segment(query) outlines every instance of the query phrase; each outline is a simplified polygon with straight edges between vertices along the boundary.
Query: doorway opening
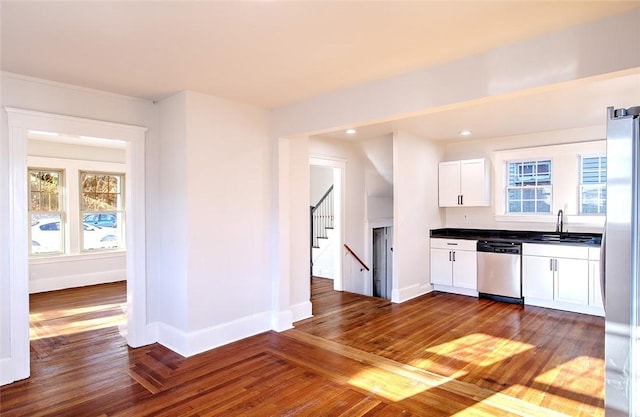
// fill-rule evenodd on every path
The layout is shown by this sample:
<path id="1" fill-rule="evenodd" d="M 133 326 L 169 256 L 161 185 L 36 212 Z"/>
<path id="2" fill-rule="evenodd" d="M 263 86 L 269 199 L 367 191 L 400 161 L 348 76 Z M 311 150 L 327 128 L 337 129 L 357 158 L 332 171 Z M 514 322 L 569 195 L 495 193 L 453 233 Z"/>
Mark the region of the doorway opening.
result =
<path id="1" fill-rule="evenodd" d="M 314 238 L 314 232 L 310 229 L 309 239 L 311 243 L 310 254 L 310 276 L 317 276 L 333 280 L 333 289 L 341 292 L 344 288 L 343 275 L 343 265 L 342 248 L 344 244 L 343 234 L 344 226 L 343 222 L 344 204 L 344 178 L 345 162 L 340 160 L 312 157 L 309 161 L 310 167 L 310 203 L 314 205 L 309 213 L 313 213 L 315 207 L 327 206 L 331 207 L 317 210 L 326 210 L 323 215 L 324 219 L 319 219 L 314 226 L 323 232 Z M 313 214 L 310 214 L 310 221 L 316 223 L 312 219 Z"/>
<path id="2" fill-rule="evenodd" d="M 392 285 L 392 276 L 393 260 L 392 256 L 393 248 L 393 226 L 377 227 L 372 229 L 373 258 L 372 289 L 372 296 L 387 299 L 391 299 Z"/>
<path id="3" fill-rule="evenodd" d="M 9 209 L 4 220 L 9 227 L 9 252 L 6 256 L 8 267 L 6 271 L 9 284 L 8 303 L 2 306 L 3 312 L 10 312 L 8 329 L 10 357 L 0 362 L 2 379 L 0 383 L 4 384 L 29 377 L 30 373 L 29 300 L 29 234 L 26 226 L 29 222 L 28 209 L 24 202 L 29 201 L 29 193 L 27 177 L 28 136 L 30 131 L 49 132 L 63 132 L 67 135 L 82 138 L 117 140 L 124 141 L 126 149 L 126 171 L 128 187 L 125 191 L 125 209 L 127 220 L 126 246 L 127 250 L 126 263 L 127 342 L 132 348 L 148 344 L 153 341 L 147 328 L 145 245 L 145 170 L 145 134 L 147 128 L 5 107 L 9 129 L 7 154 L 9 178 Z"/>

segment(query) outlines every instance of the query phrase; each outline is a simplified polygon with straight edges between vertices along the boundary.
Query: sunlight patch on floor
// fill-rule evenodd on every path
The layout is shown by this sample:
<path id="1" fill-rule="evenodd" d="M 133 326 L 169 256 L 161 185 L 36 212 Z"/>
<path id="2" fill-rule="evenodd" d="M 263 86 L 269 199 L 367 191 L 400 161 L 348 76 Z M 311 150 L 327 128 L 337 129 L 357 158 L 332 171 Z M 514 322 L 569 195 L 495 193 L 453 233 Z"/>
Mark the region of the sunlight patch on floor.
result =
<path id="1" fill-rule="evenodd" d="M 418 394 L 437 386 L 451 381 L 451 378 L 443 378 L 439 383 L 429 384 L 405 377 L 374 367 L 371 367 L 359 372 L 348 380 L 351 385 L 395 402 L 400 401 Z"/>
<path id="2" fill-rule="evenodd" d="M 526 351 L 535 348 L 533 345 L 516 341 L 480 333 L 474 333 L 443 344 L 428 348 L 426 352 L 435 354 L 442 357 L 446 357 L 483 367 L 489 366 Z M 418 364 L 411 364 L 415 366 L 421 366 Z M 432 361 L 438 362 L 437 358 Z"/>
<path id="3" fill-rule="evenodd" d="M 604 379 L 605 365 L 603 360 L 587 356 L 580 356 L 562 364 L 536 377 L 535 381 L 542 384 L 579 394 L 586 395 L 599 399 L 604 400 L 604 387 L 602 383 Z"/>

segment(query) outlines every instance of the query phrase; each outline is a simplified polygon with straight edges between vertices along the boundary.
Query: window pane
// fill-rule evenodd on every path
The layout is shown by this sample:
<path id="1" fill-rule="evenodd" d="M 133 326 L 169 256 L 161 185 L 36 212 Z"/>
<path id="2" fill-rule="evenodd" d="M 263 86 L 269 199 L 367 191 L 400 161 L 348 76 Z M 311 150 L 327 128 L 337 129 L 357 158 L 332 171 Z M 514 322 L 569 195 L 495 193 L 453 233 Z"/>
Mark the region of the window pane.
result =
<path id="1" fill-rule="evenodd" d="M 507 213 L 549 213 L 551 202 L 551 160 L 536 160 L 538 161 L 510 162 L 507 165 L 508 184 L 507 195 Z"/>
<path id="2" fill-rule="evenodd" d="M 82 190 L 81 211 L 120 210 L 123 208 L 122 195 L 122 187 L 123 175 L 117 174 L 110 175 L 94 173 L 81 173 L 81 182 Z"/>
<path id="3" fill-rule="evenodd" d="M 580 191 L 580 212 L 583 214 L 605 214 L 606 210 L 606 168 L 607 166 L 606 157 L 602 156 L 596 157 L 582 157 L 581 162 Z"/>
<path id="4" fill-rule="evenodd" d="M 31 214 L 31 254 L 42 254 L 59 253 L 63 252 L 63 229 L 60 214 Z"/>
<path id="5" fill-rule="evenodd" d="M 60 192 L 62 172 L 51 170 L 37 170 L 29 169 L 29 176 L 30 198 L 30 211 L 60 211 Z"/>

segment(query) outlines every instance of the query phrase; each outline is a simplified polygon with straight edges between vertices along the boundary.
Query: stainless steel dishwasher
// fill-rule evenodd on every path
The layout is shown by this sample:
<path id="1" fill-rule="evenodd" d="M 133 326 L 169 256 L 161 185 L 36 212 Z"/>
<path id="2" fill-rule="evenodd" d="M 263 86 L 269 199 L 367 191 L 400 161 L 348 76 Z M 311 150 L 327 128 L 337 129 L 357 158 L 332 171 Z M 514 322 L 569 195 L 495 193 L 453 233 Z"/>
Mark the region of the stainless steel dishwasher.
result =
<path id="1" fill-rule="evenodd" d="M 521 274 L 521 248 L 522 246 L 520 242 L 499 241 L 490 241 L 482 240 L 477 242 L 477 257 L 478 291 L 480 297 L 494 299 L 500 301 L 523 304 Z"/>

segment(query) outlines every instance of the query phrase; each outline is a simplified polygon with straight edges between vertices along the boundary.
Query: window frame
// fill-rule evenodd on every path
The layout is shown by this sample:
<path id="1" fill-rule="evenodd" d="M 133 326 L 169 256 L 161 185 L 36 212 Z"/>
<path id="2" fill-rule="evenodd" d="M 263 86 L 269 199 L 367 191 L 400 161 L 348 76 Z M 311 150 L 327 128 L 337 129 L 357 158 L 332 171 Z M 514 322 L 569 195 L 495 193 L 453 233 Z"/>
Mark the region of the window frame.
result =
<path id="1" fill-rule="evenodd" d="M 603 154 L 583 154 L 579 155 L 579 173 L 578 180 L 579 180 L 577 193 L 578 201 L 578 215 L 591 217 L 596 216 L 606 216 L 606 197 L 602 201 L 602 190 L 606 195 L 607 185 L 607 169 L 606 167 L 607 157 L 606 152 Z M 602 160 L 605 159 L 604 182 L 593 183 L 589 184 L 584 184 L 584 159 L 591 159 L 594 158 L 599 158 L 599 165 L 598 174 L 599 180 L 602 175 Z M 597 204 L 598 212 L 594 213 L 588 213 L 583 211 L 584 185 L 591 186 L 599 186 L 599 191 L 598 202 L 603 204 Z M 600 212 L 600 206 L 605 210 Z"/>
<path id="2" fill-rule="evenodd" d="M 28 221 L 29 257 L 36 257 L 57 256 L 67 254 L 68 229 L 66 225 L 67 210 L 66 207 L 66 169 L 60 167 L 56 168 L 41 166 L 33 166 L 27 165 L 28 191 L 28 196 L 29 200 L 28 207 Z M 31 176 L 33 172 L 54 172 L 58 174 L 57 196 L 58 204 L 58 210 L 32 210 L 31 192 L 33 192 L 31 188 Z M 59 229 L 61 234 L 60 239 L 60 250 L 47 252 L 34 253 L 33 248 L 33 226 L 35 226 L 33 217 L 40 215 L 44 216 L 49 215 L 58 215 L 60 224 Z"/>
<path id="3" fill-rule="evenodd" d="M 553 158 L 549 157 L 543 157 L 541 158 L 530 158 L 510 160 L 505 162 L 505 204 L 504 215 L 546 215 L 552 213 L 553 207 L 553 179 L 554 169 Z M 534 185 L 511 186 L 509 183 L 511 176 L 509 170 L 510 164 L 532 164 L 536 167 L 545 162 L 549 162 L 549 184 L 539 185 L 537 177 Z M 539 188 L 549 188 L 550 197 L 548 202 L 549 208 L 548 212 L 537 211 L 538 205 L 538 200 L 537 195 Z M 521 194 L 520 202 L 522 203 L 520 211 L 509 212 L 510 201 L 509 192 L 513 190 L 519 190 Z M 535 211 L 522 211 L 525 201 L 534 201 Z M 533 190 L 535 195 L 534 200 L 529 199 L 525 200 L 523 196 L 526 190 Z"/>
<path id="4" fill-rule="evenodd" d="M 129 173 L 125 163 L 119 160 L 107 161 L 89 159 L 83 155 L 77 158 L 50 156 L 43 156 L 39 154 L 33 154 L 27 156 L 26 173 L 28 181 L 28 170 L 43 167 L 57 171 L 64 170 L 65 174 L 64 194 L 65 220 L 64 228 L 66 233 L 65 248 L 65 253 L 49 253 L 41 255 L 28 255 L 29 262 L 65 262 L 74 259 L 94 258 L 99 259 L 116 256 L 117 254 L 127 252 L 126 243 L 126 232 L 124 228 L 120 235 L 122 244 L 117 248 L 101 251 L 94 250 L 82 252 L 80 244 L 81 224 L 79 214 L 79 171 L 86 171 L 125 174 L 125 181 L 130 181 Z M 121 208 L 126 212 L 126 205 Z M 24 227 L 30 228 L 30 223 Z M 30 229 L 28 236 L 30 244 Z M 129 190 L 125 188 L 123 192 Z"/>
<path id="5" fill-rule="evenodd" d="M 560 141 L 564 139 L 565 143 L 494 150 L 491 152 L 494 172 L 493 179 L 493 217 L 496 222 L 520 223 L 521 227 L 535 228 L 540 227 L 548 227 L 541 224 L 555 224 L 557 210 L 562 209 L 564 213 L 565 223 L 568 227 L 603 227 L 605 216 L 582 216 L 578 214 L 578 199 L 579 165 L 578 156 L 582 154 L 599 154 L 606 153 L 606 141 L 600 135 L 600 130 L 591 129 L 588 135 L 593 135 L 591 141 L 575 137 L 573 142 L 568 142 L 569 138 L 558 138 L 553 140 Z M 507 176 L 506 161 L 529 160 L 530 159 L 551 159 L 553 164 L 552 177 L 553 190 L 552 205 L 552 211 L 549 215 L 537 214 L 506 213 L 506 194 Z M 535 137 L 537 141 L 543 143 L 551 140 L 545 133 Z M 537 222 L 542 225 L 536 227 Z M 581 131 L 575 134 L 585 133 Z"/>
<path id="6" fill-rule="evenodd" d="M 125 250 L 125 242 L 124 238 L 125 232 L 125 195 L 126 173 L 122 172 L 97 170 L 88 170 L 78 169 L 78 203 L 79 241 L 79 249 L 81 253 L 93 253 L 118 250 Z M 84 195 L 83 186 L 83 174 L 119 177 L 118 209 L 96 210 L 83 209 L 83 199 Z M 85 216 L 93 214 L 99 215 L 104 214 L 115 215 L 119 226 L 117 231 L 118 239 L 118 244 L 112 247 L 94 248 L 85 248 L 85 235 L 86 225 L 100 229 L 105 228 L 100 226 L 84 222 Z"/>

